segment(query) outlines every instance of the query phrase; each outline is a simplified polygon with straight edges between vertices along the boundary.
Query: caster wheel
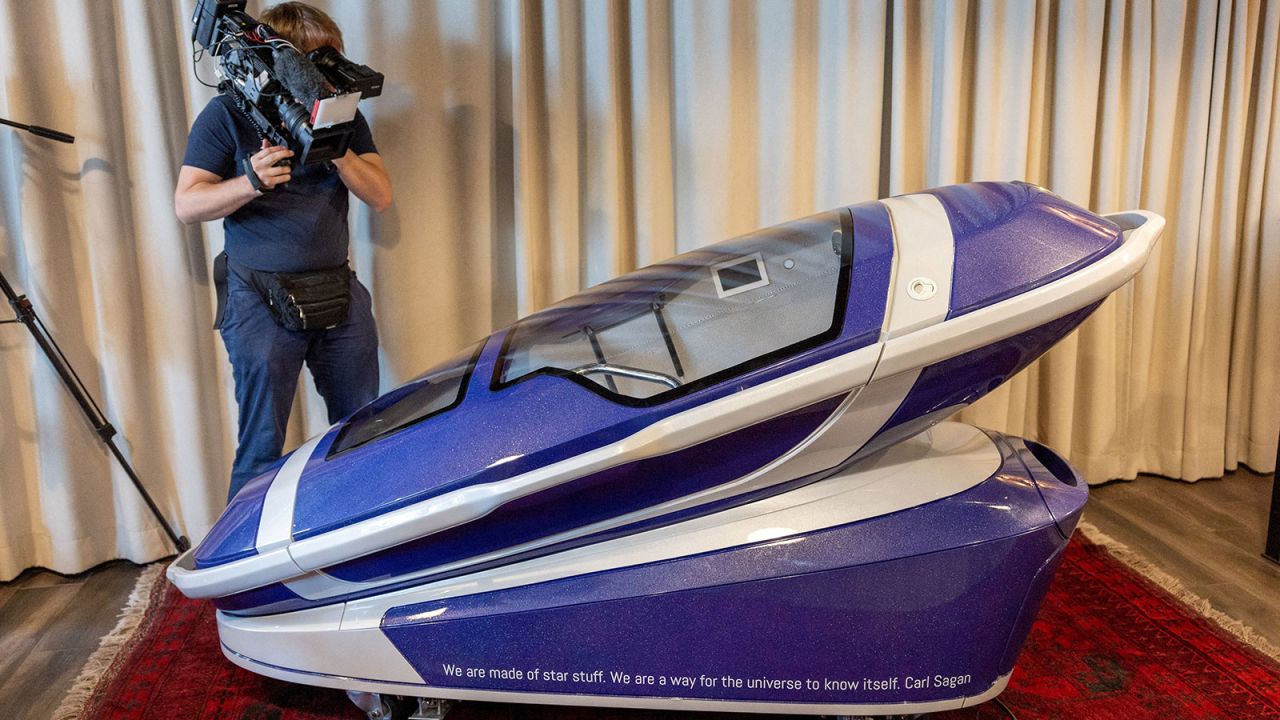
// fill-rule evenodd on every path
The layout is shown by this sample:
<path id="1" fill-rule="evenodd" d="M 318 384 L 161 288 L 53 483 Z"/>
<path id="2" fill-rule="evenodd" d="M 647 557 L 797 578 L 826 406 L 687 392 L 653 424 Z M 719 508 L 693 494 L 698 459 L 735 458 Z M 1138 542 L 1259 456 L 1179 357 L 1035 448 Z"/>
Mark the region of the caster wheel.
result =
<path id="1" fill-rule="evenodd" d="M 411 703 L 400 697 L 355 691 L 347 691 L 348 697 L 360 710 L 364 711 L 368 720 L 408 720 L 409 716 L 416 707 L 416 703 Z"/>
<path id="2" fill-rule="evenodd" d="M 347 691 L 348 697 L 360 710 L 364 711 L 368 720 L 443 720 L 452 707 L 453 701 L 386 695 L 356 691 Z"/>

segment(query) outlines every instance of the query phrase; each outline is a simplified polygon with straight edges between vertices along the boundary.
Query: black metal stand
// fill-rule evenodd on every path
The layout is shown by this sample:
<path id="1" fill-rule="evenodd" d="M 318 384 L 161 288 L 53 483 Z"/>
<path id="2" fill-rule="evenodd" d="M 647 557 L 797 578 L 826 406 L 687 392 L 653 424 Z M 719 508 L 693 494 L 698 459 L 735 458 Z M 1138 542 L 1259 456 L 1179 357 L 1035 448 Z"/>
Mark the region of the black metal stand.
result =
<path id="1" fill-rule="evenodd" d="M 33 305 L 25 295 L 18 295 L 0 271 L 0 288 L 17 315 L 14 319 L 0 321 L 0 324 L 21 323 L 27 327 L 92 426 L 123 469 L 180 554 L 191 546 L 186 537 L 177 535 L 142 484 L 135 471 L 114 442 L 117 432 L 93 399 L 61 350 L 35 312 Z M 29 132 L 37 136 L 69 144 L 76 140 L 72 135 L 40 126 L 26 124 L 0 118 L 0 124 Z"/>
<path id="2" fill-rule="evenodd" d="M 1280 564 L 1280 446 L 1277 450 L 1277 466 L 1276 471 L 1273 475 L 1273 485 L 1269 520 L 1265 550 L 1263 554 L 1267 559 Z"/>
<path id="3" fill-rule="evenodd" d="M 106 444 L 170 539 L 180 553 L 186 551 L 190 546 L 187 538 L 176 534 L 142 484 L 134 469 L 116 445 L 114 439 L 117 431 L 108 421 L 36 313 L 30 300 L 24 295 L 18 295 L 0 271 L 0 287 L 16 314 L 15 318 L 0 323 L 22 323 L 27 327 L 61 379 L 101 439 Z"/>

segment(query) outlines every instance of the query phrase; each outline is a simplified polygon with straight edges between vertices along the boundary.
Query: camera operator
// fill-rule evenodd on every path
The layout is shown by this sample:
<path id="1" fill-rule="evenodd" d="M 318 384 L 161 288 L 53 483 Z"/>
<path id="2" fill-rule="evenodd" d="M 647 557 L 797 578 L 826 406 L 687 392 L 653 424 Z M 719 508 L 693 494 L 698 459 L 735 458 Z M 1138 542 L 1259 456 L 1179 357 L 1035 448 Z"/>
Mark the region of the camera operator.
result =
<path id="1" fill-rule="evenodd" d="M 215 282 L 219 283 L 219 328 L 232 365 L 239 416 L 238 442 L 228 499 L 281 456 L 288 418 L 302 365 L 308 365 L 333 423 L 374 399 L 378 389 L 377 337 L 368 290 L 346 269 L 348 257 L 348 191 L 380 213 L 393 202 L 390 182 L 364 117 L 356 113 L 355 130 L 345 156 L 323 163 L 290 166 L 291 149 L 269 145 L 229 98 L 220 94 L 200 113 L 191 130 L 175 193 L 177 217 L 186 224 L 224 219 L 225 255 L 215 266 Z M 287 330 L 269 306 L 263 279 L 274 273 L 340 273 L 349 303 L 344 321 L 323 329 Z M 300 2 L 285 2 L 263 11 L 261 19 L 304 54 L 326 44 L 342 50 L 341 30 L 325 12 Z"/>

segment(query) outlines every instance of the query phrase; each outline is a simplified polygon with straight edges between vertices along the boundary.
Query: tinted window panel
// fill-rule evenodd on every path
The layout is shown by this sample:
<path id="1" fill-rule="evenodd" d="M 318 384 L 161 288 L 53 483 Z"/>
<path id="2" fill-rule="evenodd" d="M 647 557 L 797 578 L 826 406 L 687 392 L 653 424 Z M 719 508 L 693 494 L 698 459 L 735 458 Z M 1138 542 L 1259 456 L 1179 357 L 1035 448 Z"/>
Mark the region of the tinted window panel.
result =
<path id="1" fill-rule="evenodd" d="M 377 399 L 354 415 L 340 433 L 329 453 L 330 456 L 356 447 L 450 409 L 460 403 L 480 346 L 475 345 L 458 354 L 415 379 Z"/>

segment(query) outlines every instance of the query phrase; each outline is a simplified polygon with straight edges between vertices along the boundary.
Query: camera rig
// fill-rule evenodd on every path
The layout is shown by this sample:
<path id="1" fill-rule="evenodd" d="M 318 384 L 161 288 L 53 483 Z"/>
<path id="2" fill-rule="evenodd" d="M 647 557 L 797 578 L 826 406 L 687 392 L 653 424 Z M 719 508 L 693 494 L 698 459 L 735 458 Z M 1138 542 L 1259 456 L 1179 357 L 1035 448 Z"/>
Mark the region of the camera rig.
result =
<path id="1" fill-rule="evenodd" d="M 193 21 L 193 42 L 218 59 L 218 91 L 228 96 L 268 143 L 292 148 L 300 165 L 336 159 L 345 154 L 354 130 L 355 108 L 361 99 L 377 97 L 382 91 L 383 75 L 366 66 L 352 62 L 331 46 L 320 47 L 303 56 L 298 49 L 268 26 L 245 13 L 246 0 L 197 0 Z"/>

